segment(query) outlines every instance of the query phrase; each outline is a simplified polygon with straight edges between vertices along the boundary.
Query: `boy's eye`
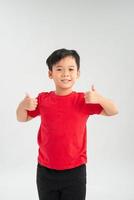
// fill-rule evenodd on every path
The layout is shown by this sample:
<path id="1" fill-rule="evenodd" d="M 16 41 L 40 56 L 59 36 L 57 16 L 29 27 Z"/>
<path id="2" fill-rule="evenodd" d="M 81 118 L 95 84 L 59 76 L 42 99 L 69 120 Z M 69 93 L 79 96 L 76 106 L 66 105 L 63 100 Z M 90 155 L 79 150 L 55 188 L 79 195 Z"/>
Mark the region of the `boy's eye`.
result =
<path id="1" fill-rule="evenodd" d="M 69 69 L 71 71 L 75 69 Z M 57 69 L 59 71 L 62 69 Z"/>

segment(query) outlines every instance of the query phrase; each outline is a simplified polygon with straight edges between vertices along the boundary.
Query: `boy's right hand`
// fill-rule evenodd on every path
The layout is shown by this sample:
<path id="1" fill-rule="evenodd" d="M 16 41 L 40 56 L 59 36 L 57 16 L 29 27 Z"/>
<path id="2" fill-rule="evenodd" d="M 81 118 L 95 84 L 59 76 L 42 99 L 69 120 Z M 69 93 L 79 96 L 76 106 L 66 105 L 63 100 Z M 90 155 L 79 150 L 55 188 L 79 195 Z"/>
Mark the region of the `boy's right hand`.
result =
<path id="1" fill-rule="evenodd" d="M 22 102 L 23 108 L 26 110 L 31 111 L 35 110 L 38 104 L 37 99 L 36 98 L 32 98 L 29 96 L 30 95 L 26 93 L 26 95 L 23 101 Z"/>

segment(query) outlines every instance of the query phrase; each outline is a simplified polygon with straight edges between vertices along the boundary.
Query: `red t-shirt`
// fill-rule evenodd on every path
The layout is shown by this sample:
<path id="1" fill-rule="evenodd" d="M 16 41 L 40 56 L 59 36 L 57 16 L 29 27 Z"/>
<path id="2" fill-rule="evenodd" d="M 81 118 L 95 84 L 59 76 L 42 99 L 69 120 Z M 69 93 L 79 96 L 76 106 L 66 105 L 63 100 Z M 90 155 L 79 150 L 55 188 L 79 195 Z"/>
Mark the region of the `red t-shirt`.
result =
<path id="1" fill-rule="evenodd" d="M 82 164 L 87 163 L 87 147 L 86 123 L 89 116 L 95 114 L 100 114 L 103 108 L 100 104 L 85 103 L 84 94 L 83 92 L 77 92 L 73 91 L 69 94 L 64 96 L 57 95 L 55 91 L 45 92 L 40 93 L 37 97 L 38 101 L 38 105 L 35 111 L 27 111 L 29 116 L 33 117 L 40 116 L 41 118 L 41 122 L 40 127 L 38 133 L 38 141 L 39 149 L 38 158 L 38 162 L 42 165 L 52 169 L 62 170 L 67 169 L 73 168 L 81 165 Z"/>

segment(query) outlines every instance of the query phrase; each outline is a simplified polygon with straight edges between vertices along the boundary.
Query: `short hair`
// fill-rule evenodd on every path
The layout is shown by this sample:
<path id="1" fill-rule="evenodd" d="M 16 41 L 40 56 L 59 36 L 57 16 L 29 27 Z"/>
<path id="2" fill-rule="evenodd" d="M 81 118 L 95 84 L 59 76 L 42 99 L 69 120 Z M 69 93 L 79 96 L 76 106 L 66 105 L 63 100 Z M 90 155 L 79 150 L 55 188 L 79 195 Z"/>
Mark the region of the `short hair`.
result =
<path id="1" fill-rule="evenodd" d="M 61 59 L 66 57 L 68 56 L 72 56 L 74 58 L 77 65 L 77 70 L 79 70 L 80 66 L 80 57 L 76 50 L 70 50 L 63 48 L 59 49 L 58 49 L 53 52 L 46 60 L 46 64 L 47 64 L 49 70 L 52 71 L 52 69 L 53 65 L 60 61 Z"/>

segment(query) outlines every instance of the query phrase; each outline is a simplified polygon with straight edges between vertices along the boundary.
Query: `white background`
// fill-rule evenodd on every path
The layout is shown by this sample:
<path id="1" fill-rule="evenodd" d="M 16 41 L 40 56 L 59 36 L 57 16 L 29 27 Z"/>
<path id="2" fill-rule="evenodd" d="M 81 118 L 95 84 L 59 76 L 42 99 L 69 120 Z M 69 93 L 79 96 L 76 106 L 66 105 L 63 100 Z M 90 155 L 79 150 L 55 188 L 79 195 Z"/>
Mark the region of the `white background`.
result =
<path id="1" fill-rule="evenodd" d="M 94 115 L 87 121 L 88 151 L 87 176 L 87 190 L 86 199 L 99 200 L 114 200 L 118 199 L 127 200 L 134 200 L 134 155 L 134 138 L 133 119 L 134 113 L 133 104 L 134 100 L 133 89 L 134 82 L 133 77 L 134 70 L 133 69 L 134 61 L 133 57 L 134 47 L 134 2 L 127 0 L 121 1 L 117 0 L 71 1 L 56 1 L 48 0 L 25 1 L 16 0 L 8 1 L 4 0 L 0 2 L 0 90 L 1 94 L 0 107 L 0 178 L 0 200 L 29 200 L 27 199 L 38 200 L 35 178 L 36 180 L 36 169 L 38 148 L 36 139 L 40 121 L 38 117 L 26 123 L 21 123 L 16 120 L 16 108 L 27 92 L 34 97 L 41 91 L 49 91 L 55 89 L 54 82 L 48 78 L 48 69 L 45 63 L 47 57 L 55 50 L 59 48 L 76 49 L 81 57 L 81 75 L 73 90 L 80 91 L 88 91 L 93 83 L 98 91 L 104 96 L 113 100 L 118 106 L 119 110 L 119 114 L 115 116 L 109 117 Z"/>

